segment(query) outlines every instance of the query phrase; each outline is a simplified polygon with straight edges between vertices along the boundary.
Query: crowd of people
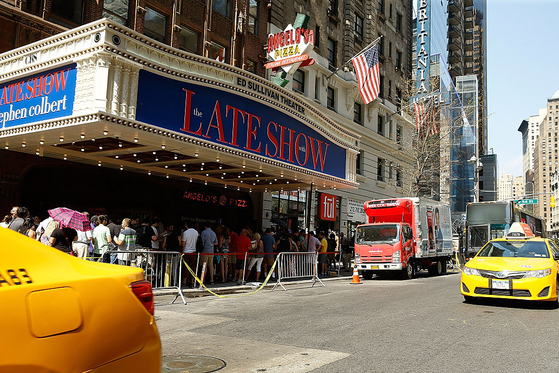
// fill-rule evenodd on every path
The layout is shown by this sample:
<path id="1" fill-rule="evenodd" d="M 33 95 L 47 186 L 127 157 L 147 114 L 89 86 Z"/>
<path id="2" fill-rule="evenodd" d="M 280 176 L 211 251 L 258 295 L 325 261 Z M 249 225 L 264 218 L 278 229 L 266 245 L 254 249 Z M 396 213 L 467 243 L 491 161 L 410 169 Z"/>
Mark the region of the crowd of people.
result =
<path id="1" fill-rule="evenodd" d="M 253 278 L 256 282 L 260 282 L 262 271 L 265 278 L 274 263 L 276 254 L 282 252 L 318 252 L 318 272 L 320 276 L 327 276 L 329 268 L 335 268 L 339 261 L 345 270 L 349 270 L 353 249 L 347 237 L 341 232 L 338 236 L 334 233 L 297 231 L 292 232 L 286 228 L 268 228 L 263 231 L 255 232 L 248 226 L 238 231 L 225 225 L 213 225 L 209 222 L 185 221 L 182 227 L 171 224 L 166 225 L 157 217 L 142 220 L 126 218 L 114 221 L 105 215 L 94 215 L 90 217 L 88 212 L 83 212 L 91 224 L 91 230 L 82 231 L 67 227 L 49 217 L 43 220 L 36 216 L 32 216 L 27 208 L 15 206 L 7 216 L 0 222 L 0 226 L 16 231 L 49 246 L 78 257 L 110 263 L 129 265 L 131 257 L 124 251 L 148 250 L 182 252 L 186 263 L 191 270 L 199 269 L 198 276 L 205 263 L 206 273 L 203 279 L 211 284 L 215 281 L 245 283 L 254 272 Z M 183 287 L 196 286 L 194 277 L 187 268 L 183 267 L 181 280 Z"/>

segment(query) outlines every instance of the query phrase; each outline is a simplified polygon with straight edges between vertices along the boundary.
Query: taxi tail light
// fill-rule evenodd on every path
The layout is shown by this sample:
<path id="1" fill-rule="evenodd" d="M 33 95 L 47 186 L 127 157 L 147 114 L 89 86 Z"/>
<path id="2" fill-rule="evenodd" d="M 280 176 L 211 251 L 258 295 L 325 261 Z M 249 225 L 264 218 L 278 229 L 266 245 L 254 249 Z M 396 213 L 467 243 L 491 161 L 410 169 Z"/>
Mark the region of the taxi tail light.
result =
<path id="1" fill-rule="evenodd" d="M 137 281 L 130 284 L 130 286 L 133 292 L 140 301 L 151 315 L 154 315 L 154 298 L 152 288 L 152 286 L 150 282 L 146 280 L 140 280 L 142 281 Z"/>

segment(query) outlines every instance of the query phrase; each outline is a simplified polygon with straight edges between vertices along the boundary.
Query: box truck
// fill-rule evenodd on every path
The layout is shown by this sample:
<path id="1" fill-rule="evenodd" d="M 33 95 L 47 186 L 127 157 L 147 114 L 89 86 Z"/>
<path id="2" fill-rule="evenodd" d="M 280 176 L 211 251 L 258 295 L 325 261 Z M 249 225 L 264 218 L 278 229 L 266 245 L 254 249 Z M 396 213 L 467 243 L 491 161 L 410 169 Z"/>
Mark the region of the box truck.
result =
<path id="1" fill-rule="evenodd" d="M 404 198 L 384 199 L 365 202 L 365 211 L 368 218 L 368 223 L 360 225 L 356 228 L 355 237 L 355 265 L 364 279 L 372 279 L 373 274 L 384 274 L 398 272 L 405 278 L 413 278 L 419 269 L 427 269 L 432 276 L 446 272 L 446 263 L 453 257 L 452 228 L 450 210 L 449 206 L 429 199 L 414 197 Z"/>

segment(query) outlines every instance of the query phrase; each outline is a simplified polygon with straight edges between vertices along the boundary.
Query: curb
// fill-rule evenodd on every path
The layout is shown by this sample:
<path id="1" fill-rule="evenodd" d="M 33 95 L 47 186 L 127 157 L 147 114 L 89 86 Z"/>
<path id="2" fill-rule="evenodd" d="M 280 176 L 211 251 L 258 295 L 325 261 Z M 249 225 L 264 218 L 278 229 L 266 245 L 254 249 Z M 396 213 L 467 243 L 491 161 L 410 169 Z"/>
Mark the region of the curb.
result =
<path id="1" fill-rule="evenodd" d="M 215 287 L 208 287 L 208 289 L 217 294 L 221 295 L 238 293 L 251 291 L 256 289 L 256 287 L 249 285 L 252 282 L 249 282 L 244 285 L 235 285 Z M 183 289 L 182 292 L 187 298 L 191 298 L 207 296 L 213 295 L 204 289 L 195 289 Z M 155 289 L 153 292 L 154 296 L 173 295 L 177 295 L 177 289 L 160 289 L 162 290 Z M 312 279 L 307 279 L 303 280 L 293 280 L 281 283 L 285 286 L 296 285 L 312 283 Z M 352 280 L 352 276 L 341 276 L 337 277 L 326 277 L 320 279 L 324 282 L 343 280 Z M 262 289 L 272 289 L 276 284 L 276 282 L 270 283 L 270 282 Z"/>

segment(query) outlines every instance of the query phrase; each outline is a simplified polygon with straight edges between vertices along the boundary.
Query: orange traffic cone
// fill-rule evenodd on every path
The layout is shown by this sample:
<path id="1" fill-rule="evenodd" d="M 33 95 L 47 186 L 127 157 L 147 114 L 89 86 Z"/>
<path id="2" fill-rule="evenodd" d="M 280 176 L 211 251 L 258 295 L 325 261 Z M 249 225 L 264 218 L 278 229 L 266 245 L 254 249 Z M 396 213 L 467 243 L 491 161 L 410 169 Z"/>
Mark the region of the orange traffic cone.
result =
<path id="1" fill-rule="evenodd" d="M 357 268 L 357 266 L 354 266 L 353 277 L 351 285 L 352 284 L 361 284 L 358 271 Z"/>

